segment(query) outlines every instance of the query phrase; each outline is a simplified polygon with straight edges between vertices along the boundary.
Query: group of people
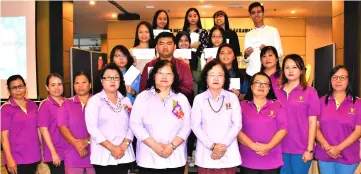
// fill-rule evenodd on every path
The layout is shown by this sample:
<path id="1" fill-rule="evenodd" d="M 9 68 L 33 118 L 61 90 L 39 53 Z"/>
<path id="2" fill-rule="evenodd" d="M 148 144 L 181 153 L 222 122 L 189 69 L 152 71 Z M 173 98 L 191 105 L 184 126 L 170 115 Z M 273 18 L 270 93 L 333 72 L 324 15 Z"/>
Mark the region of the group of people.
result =
<path id="1" fill-rule="evenodd" d="M 183 30 L 175 36 L 168 32 L 160 32 L 153 41 L 152 28 L 165 29 L 170 24 L 167 13 L 161 10 L 156 13 L 152 26 L 146 22 L 141 22 L 137 27 L 134 48 L 148 48 L 155 47 L 158 57 L 148 62 L 136 59 L 128 49 L 121 45 L 115 46 L 110 54 L 111 63 L 102 68 L 98 78 L 103 90 L 91 95 L 91 77 L 81 72 L 76 74 L 73 79 L 75 96 L 69 99 L 62 97 L 64 89 L 62 76 L 52 72 L 46 79 L 47 98 L 38 106 L 32 101 L 26 98 L 26 83 L 20 75 L 14 75 L 8 78 L 7 84 L 10 95 L 9 100 L 1 108 L 1 141 L 8 172 L 15 174 L 34 173 L 40 161 L 47 163 L 52 174 L 127 174 L 136 160 L 140 174 L 183 174 L 189 158 L 192 154 L 194 141 L 196 141 L 195 155 L 195 164 L 200 174 L 235 174 L 238 166 L 243 174 L 307 174 L 314 157 L 318 159 L 321 173 L 332 174 L 353 174 L 360 161 L 361 111 L 361 100 L 356 97 L 351 89 L 351 78 L 346 67 L 341 65 L 333 68 L 329 77 L 329 93 L 320 99 L 315 89 L 307 85 L 305 66 L 302 57 L 296 54 L 285 55 L 281 66 L 279 60 L 282 54 L 282 48 L 277 29 L 263 24 L 264 7 L 256 1 L 250 5 L 249 11 L 256 28 L 246 34 L 244 57 L 248 63 L 246 71 L 247 75 L 242 75 L 238 68 L 237 55 L 241 54 L 239 49 L 238 38 L 229 27 L 227 15 L 222 10 L 214 14 L 215 26 L 209 33 L 202 28 L 198 10 L 192 7 L 187 11 Z M 142 72 L 131 85 L 125 85 L 124 76 L 130 66 L 143 66 Z M 195 48 L 190 61 L 173 57 L 174 49 Z M 199 66 L 202 60 L 203 48 L 218 47 L 216 58 L 206 58 L 204 67 Z M 231 78 L 240 78 L 240 89 L 230 89 Z M 190 32 L 198 32 L 200 37 L 198 42 L 191 43 Z"/>

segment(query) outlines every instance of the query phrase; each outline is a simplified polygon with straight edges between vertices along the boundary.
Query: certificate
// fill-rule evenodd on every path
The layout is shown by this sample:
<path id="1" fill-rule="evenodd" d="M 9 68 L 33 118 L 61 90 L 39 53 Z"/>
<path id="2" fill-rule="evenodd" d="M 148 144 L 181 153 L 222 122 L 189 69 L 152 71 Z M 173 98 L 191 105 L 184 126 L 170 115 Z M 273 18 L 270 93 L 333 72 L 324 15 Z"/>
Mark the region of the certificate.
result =
<path id="1" fill-rule="evenodd" d="M 153 49 L 145 49 L 133 48 L 132 51 L 132 55 L 136 57 L 136 59 L 153 59 L 155 56 L 155 51 L 154 47 Z"/>
<path id="2" fill-rule="evenodd" d="M 159 33 L 164 32 L 170 32 L 170 30 L 154 29 L 153 31 L 154 35 L 154 39 Z"/>
<path id="3" fill-rule="evenodd" d="M 192 32 L 190 34 L 191 39 L 191 43 L 194 43 L 199 42 L 199 37 L 200 35 L 198 33 Z"/>
<path id="4" fill-rule="evenodd" d="M 209 57 L 216 58 L 217 53 L 218 49 L 219 48 L 206 48 L 204 49 L 205 59 L 211 58 Z"/>
<path id="5" fill-rule="evenodd" d="M 140 72 L 137 68 L 132 65 L 131 67 L 130 65 L 130 67 L 124 75 L 125 86 L 126 85 L 131 85 L 140 73 Z"/>
<path id="6" fill-rule="evenodd" d="M 191 59 L 191 57 L 192 53 L 191 55 L 192 50 L 190 49 L 176 49 L 173 54 L 174 57 L 177 58 L 187 59 Z"/>
<path id="7" fill-rule="evenodd" d="M 230 78 L 230 89 L 234 89 L 232 88 L 237 89 L 239 89 L 237 90 L 241 89 L 241 87 L 240 78 Z"/>
<path id="8" fill-rule="evenodd" d="M 251 47 L 254 49 L 259 49 L 259 47 L 260 47 L 262 43 L 262 39 L 260 37 L 256 37 L 251 43 Z"/>

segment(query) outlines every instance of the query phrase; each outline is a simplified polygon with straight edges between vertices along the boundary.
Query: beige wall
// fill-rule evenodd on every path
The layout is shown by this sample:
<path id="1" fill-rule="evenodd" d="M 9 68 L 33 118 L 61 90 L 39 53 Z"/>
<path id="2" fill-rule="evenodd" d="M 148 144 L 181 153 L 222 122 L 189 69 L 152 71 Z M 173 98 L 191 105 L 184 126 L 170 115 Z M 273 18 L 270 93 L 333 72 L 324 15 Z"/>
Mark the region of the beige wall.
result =
<path id="1" fill-rule="evenodd" d="M 332 38 L 336 45 L 336 65 L 340 65 L 344 63 L 344 2 L 342 1 L 332 1 Z"/>
<path id="2" fill-rule="evenodd" d="M 63 20 L 62 18 L 63 24 L 63 58 L 64 86 L 65 88 L 64 93 L 66 97 L 70 97 L 71 93 L 70 80 L 71 80 L 70 75 L 70 49 L 73 45 L 74 31 L 73 7 L 73 2 L 63 2 Z"/>

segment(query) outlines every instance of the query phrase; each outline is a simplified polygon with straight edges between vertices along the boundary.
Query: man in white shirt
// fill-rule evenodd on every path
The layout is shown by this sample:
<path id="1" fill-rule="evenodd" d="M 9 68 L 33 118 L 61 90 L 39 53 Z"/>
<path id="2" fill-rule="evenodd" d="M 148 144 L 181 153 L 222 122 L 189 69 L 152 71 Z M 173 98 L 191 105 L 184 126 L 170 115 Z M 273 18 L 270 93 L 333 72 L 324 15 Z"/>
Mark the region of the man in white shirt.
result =
<path id="1" fill-rule="evenodd" d="M 262 48 L 266 46 L 272 46 L 276 48 L 278 53 L 278 57 L 282 57 L 283 53 L 280 37 L 278 30 L 275 28 L 264 24 L 264 9 L 263 5 L 258 2 L 255 2 L 250 5 L 248 9 L 250 16 L 254 23 L 255 27 L 254 29 L 248 32 L 245 36 L 245 40 L 244 47 L 245 51 L 244 58 L 247 65 L 246 72 L 249 79 L 256 73 L 260 71 L 261 66 L 261 62 L 260 53 Z"/>

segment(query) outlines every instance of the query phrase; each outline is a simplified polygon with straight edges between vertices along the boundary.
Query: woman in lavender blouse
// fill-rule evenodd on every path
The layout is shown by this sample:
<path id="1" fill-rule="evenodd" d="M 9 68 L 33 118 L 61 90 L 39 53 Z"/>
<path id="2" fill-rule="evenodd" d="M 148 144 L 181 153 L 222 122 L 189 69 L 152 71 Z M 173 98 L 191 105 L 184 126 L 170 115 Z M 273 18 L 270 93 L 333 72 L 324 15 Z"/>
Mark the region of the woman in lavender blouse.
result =
<path id="1" fill-rule="evenodd" d="M 126 97 L 126 89 L 121 71 L 113 62 L 104 67 L 101 73 L 101 81 L 103 88 L 103 90 L 90 98 L 85 109 L 85 116 L 86 126 L 91 137 L 90 147 L 91 147 L 90 161 L 95 170 L 96 174 L 128 174 L 132 162 L 135 160 L 134 152 L 131 143 L 134 136 L 129 127 L 129 118 L 132 105 L 130 99 Z"/>
<path id="2" fill-rule="evenodd" d="M 241 164 L 241 157 L 239 151 L 237 140 L 237 136 L 241 128 L 242 118 L 240 104 L 237 96 L 233 93 L 228 91 L 230 83 L 229 75 L 225 66 L 218 60 L 213 60 L 206 64 L 201 75 L 203 84 L 206 84 L 208 89 L 204 92 L 196 96 L 193 105 L 191 116 L 191 126 L 193 131 L 197 138 L 197 142 L 195 159 L 195 163 L 198 167 L 198 174 L 236 174 L 236 167 Z"/>
<path id="3" fill-rule="evenodd" d="M 175 65 L 169 61 L 165 60 L 161 60 L 154 65 L 147 82 L 147 89 L 139 94 L 136 98 L 130 120 L 131 128 L 138 140 L 137 143 L 136 160 L 139 167 L 140 165 L 139 174 L 183 174 L 185 165 L 187 160 L 186 141 L 191 131 L 190 124 L 190 105 L 185 95 L 181 94 L 179 88 L 179 77 Z"/>

